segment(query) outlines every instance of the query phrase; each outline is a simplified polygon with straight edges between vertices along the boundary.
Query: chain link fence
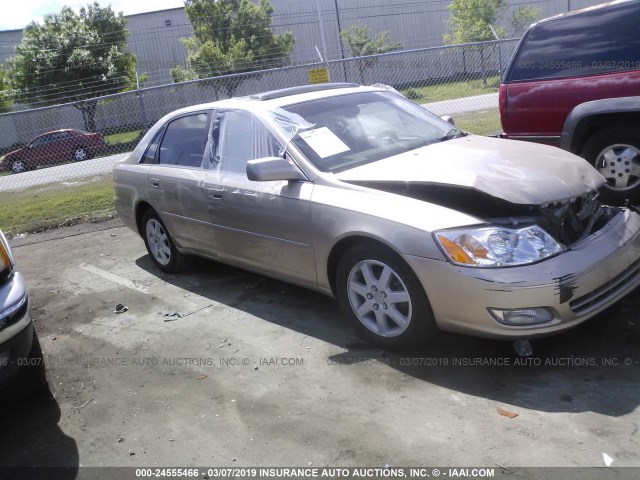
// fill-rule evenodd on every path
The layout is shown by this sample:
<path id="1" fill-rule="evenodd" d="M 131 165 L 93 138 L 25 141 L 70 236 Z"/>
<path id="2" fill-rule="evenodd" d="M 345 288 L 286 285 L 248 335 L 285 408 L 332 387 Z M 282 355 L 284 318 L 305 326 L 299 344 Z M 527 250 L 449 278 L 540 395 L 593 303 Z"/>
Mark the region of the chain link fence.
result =
<path id="1" fill-rule="evenodd" d="M 33 230 L 35 225 L 52 225 L 58 220 L 64 221 L 68 214 L 65 209 L 37 212 L 25 219 L 10 219 L 22 207 L 20 201 L 46 196 L 52 191 L 56 198 L 65 197 L 73 189 L 102 189 L 107 198 L 98 199 L 96 205 L 87 200 L 84 216 L 102 208 L 109 212 L 112 199 L 109 175 L 115 162 L 125 157 L 135 146 L 147 128 L 167 113 L 182 107 L 276 89 L 308 84 L 310 69 L 327 67 L 330 81 L 364 84 L 382 83 L 393 86 L 411 100 L 440 115 L 455 115 L 459 126 L 474 133 L 485 134 L 499 129 L 498 99 L 497 95 L 501 75 L 515 49 L 518 39 L 393 52 L 367 57 L 354 58 L 225 76 L 146 88 L 96 98 L 92 100 L 8 113 L 0 116 L 0 228 L 11 231 Z"/>

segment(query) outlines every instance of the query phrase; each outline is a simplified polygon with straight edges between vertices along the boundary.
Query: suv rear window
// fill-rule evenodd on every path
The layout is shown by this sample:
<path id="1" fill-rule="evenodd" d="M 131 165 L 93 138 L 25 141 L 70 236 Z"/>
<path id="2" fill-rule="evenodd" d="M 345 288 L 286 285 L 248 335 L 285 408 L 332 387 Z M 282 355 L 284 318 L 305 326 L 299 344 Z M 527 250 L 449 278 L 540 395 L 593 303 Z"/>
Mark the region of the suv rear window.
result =
<path id="1" fill-rule="evenodd" d="M 602 73 L 640 69 L 640 36 L 637 31 L 640 20 L 640 2 L 629 2 L 585 11 L 575 15 L 569 15 L 534 25 L 527 33 L 517 55 L 514 59 L 507 77 L 509 81 L 519 81 L 591 75 Z"/>

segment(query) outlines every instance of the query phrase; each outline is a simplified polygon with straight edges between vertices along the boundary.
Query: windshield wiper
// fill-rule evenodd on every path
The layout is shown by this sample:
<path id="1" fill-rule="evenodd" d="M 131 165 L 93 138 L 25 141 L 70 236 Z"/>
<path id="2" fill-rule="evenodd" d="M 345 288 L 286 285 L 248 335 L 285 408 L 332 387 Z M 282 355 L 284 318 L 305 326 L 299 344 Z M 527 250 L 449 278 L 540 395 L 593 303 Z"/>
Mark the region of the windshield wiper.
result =
<path id="1" fill-rule="evenodd" d="M 441 142 L 444 141 L 450 140 L 458 137 L 462 137 L 467 135 L 467 133 L 460 130 L 456 128 L 451 128 L 445 136 L 440 139 Z"/>

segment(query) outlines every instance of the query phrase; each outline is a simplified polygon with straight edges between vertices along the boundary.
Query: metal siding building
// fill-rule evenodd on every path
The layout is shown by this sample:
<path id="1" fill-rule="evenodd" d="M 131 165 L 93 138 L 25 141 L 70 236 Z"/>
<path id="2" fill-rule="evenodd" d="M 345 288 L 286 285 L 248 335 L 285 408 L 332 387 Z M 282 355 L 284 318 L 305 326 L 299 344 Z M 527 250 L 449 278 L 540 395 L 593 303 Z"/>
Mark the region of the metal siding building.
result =
<path id="1" fill-rule="evenodd" d="M 389 41 L 401 43 L 405 49 L 410 49 L 443 45 L 443 35 L 448 32 L 449 0 L 319 0 L 319 13 L 315 1 L 271 0 L 273 9 L 272 26 L 275 33 L 292 32 L 295 39 L 294 49 L 290 57 L 292 63 L 297 64 L 318 60 L 317 48 L 327 60 L 338 59 L 349 54 L 342 48 L 338 31 L 357 24 L 369 25 L 371 33 L 389 31 Z M 169 70 L 175 66 L 184 64 L 186 50 L 180 41 L 180 37 L 190 37 L 191 29 L 184 8 L 170 9 L 127 16 L 130 35 L 128 41 L 131 51 L 137 56 L 139 72 L 148 74 L 147 86 L 160 85 L 173 82 Z M 523 4 L 540 9 L 542 18 L 565 12 L 569 9 L 577 9 L 599 4 L 602 0 L 513 0 L 501 17 L 501 24 L 508 28 L 514 10 Z M 21 30 L 0 31 L 0 63 L 6 62 L 23 35 Z M 319 18 L 323 21 L 325 41 L 323 45 Z"/>

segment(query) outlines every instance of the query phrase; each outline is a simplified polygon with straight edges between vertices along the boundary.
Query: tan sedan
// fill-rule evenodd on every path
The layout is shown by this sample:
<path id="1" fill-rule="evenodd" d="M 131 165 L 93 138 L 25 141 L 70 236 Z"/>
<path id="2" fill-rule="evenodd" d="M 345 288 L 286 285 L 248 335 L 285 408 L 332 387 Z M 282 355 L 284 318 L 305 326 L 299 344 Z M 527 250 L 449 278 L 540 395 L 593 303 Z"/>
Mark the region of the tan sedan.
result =
<path id="1" fill-rule="evenodd" d="M 336 296 L 346 315 L 366 337 L 385 348 L 412 348 L 432 338 L 438 329 L 511 340 L 528 339 L 565 330 L 589 319 L 640 285 L 640 215 L 634 211 L 600 205 L 596 192 L 605 179 L 583 159 L 553 147 L 468 135 L 387 88 L 331 84 L 293 88 L 186 108 L 167 115 L 155 124 L 128 158 L 114 166 L 117 211 L 125 223 L 141 235 L 156 266 L 167 273 L 181 270 L 188 255 L 207 257 Z"/>

